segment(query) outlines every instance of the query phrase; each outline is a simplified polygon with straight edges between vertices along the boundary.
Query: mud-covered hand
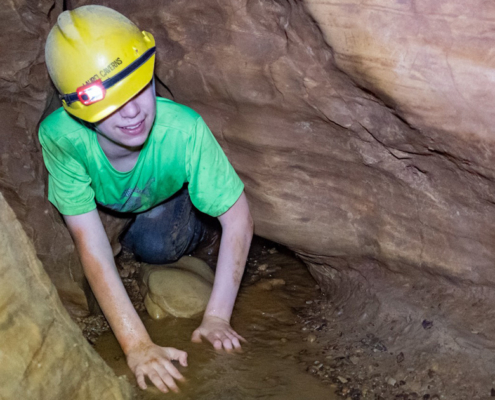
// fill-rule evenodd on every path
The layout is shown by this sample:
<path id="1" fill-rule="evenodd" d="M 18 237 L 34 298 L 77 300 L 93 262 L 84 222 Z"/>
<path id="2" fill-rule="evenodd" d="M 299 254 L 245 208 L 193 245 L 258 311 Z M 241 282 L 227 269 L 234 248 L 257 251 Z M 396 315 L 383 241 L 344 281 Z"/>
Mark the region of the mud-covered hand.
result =
<path id="1" fill-rule="evenodd" d="M 240 342 L 247 342 L 244 338 L 235 332 L 230 325 L 229 322 L 221 318 L 212 316 L 204 316 L 203 320 L 200 326 L 193 332 L 191 340 L 196 343 L 200 343 L 202 337 L 211 342 L 216 350 L 220 350 L 224 349 L 228 352 L 241 350 L 241 346 Z"/>
<path id="2" fill-rule="evenodd" d="M 173 364 L 171 360 L 178 360 L 181 365 L 187 367 L 187 353 L 170 347 L 161 347 L 149 342 L 149 344 L 143 345 L 131 350 L 127 354 L 127 362 L 129 367 L 135 375 L 140 388 L 144 390 L 147 388 L 145 377 L 147 376 L 154 385 L 162 392 L 166 393 L 170 390 L 178 393 L 179 389 L 175 381 L 176 380 L 184 383 L 185 379 Z"/>

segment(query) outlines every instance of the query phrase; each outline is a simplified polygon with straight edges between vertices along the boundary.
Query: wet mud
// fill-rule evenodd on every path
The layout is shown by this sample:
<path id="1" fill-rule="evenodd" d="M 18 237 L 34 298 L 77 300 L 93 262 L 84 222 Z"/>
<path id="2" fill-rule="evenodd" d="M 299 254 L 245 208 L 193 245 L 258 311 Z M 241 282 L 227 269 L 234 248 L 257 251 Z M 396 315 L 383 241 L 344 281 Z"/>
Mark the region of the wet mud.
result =
<path id="1" fill-rule="evenodd" d="M 304 266 L 291 255 L 270 245 L 254 244 L 232 319 L 232 326 L 248 340 L 241 354 L 229 354 L 216 352 L 209 343 L 195 344 L 190 342 L 191 333 L 200 323 L 200 318 L 192 319 L 168 318 L 158 321 L 153 320 L 142 310 L 140 314 L 151 336 L 157 344 L 179 348 L 188 352 L 189 368 L 179 368 L 188 381 L 181 386 L 181 393 L 167 395 L 179 399 L 323 399 L 330 400 L 339 398 L 333 393 L 335 389 L 308 373 L 308 367 L 301 357 L 307 350 L 309 343 L 306 338 L 303 321 L 299 315 L 301 310 L 311 305 L 313 300 L 319 293 L 318 287 Z M 136 381 L 128 368 L 123 354 L 112 332 L 106 331 L 95 342 L 95 349 L 118 375 L 125 375 L 133 385 Z M 166 397 L 150 384 L 146 391 L 137 390 L 140 399 L 156 399 Z"/>
<path id="2" fill-rule="evenodd" d="M 303 263 L 288 251 L 269 242 L 257 240 L 253 244 L 232 320 L 233 327 L 248 340 L 243 353 L 231 355 L 215 352 L 209 344 L 194 344 L 190 342 L 191 333 L 200 324 L 200 318 L 188 319 L 167 318 L 156 322 L 146 314 L 136 280 L 140 267 L 128 254 L 121 257 L 119 263 L 124 283 L 152 338 L 159 344 L 179 348 L 189 353 L 189 367 L 180 369 L 187 379 L 179 395 L 170 395 L 180 399 L 265 399 L 428 400 L 486 400 L 495 397 L 495 374 L 494 361 L 489 352 L 474 348 L 453 330 L 448 330 L 442 326 L 440 316 L 431 306 L 427 314 L 410 312 L 402 315 L 399 298 L 387 307 L 380 303 L 374 318 L 361 319 L 359 313 L 347 311 L 342 307 L 338 291 L 323 294 Z M 94 344 L 97 351 L 118 375 L 125 375 L 134 386 L 136 381 L 127 366 L 121 349 L 101 317 L 94 317 L 83 326 L 87 338 Z M 150 385 L 147 391 L 137 390 L 139 399 L 156 399 L 165 397 Z M 347 302 L 360 301 L 364 294 L 355 292 Z M 395 314 L 388 314 L 384 311 L 391 307 L 396 310 Z M 466 324 L 470 317 L 466 314 Z"/>

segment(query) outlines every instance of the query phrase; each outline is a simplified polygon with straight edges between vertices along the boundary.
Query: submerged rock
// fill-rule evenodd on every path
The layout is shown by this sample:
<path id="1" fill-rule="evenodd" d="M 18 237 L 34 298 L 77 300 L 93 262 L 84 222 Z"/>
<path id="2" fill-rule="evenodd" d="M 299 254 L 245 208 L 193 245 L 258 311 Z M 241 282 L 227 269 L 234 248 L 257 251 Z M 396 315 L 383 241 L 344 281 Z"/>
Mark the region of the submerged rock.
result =
<path id="1" fill-rule="evenodd" d="M 286 282 L 282 279 L 275 278 L 273 279 L 263 279 L 259 281 L 255 284 L 255 287 L 265 290 L 273 290 L 273 289 L 278 287 L 285 286 Z"/>
<path id="2" fill-rule="evenodd" d="M 147 292 L 145 296 L 145 306 L 150 316 L 155 319 L 161 319 L 169 315 L 182 318 L 189 318 L 197 315 L 203 312 L 207 305 L 213 285 L 214 275 L 210 267 L 204 262 L 196 258 L 185 256 L 175 263 L 159 266 L 155 266 L 147 265 L 143 267 L 143 281 L 147 288 Z"/>

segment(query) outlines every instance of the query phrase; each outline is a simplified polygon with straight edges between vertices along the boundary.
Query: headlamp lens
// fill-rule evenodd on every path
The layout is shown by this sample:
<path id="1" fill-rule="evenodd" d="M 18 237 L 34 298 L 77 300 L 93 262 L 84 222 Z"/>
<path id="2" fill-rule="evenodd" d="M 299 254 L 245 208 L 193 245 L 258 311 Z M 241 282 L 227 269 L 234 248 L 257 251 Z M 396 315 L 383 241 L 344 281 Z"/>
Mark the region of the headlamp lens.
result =
<path id="1" fill-rule="evenodd" d="M 106 90 L 102 83 L 101 79 L 93 82 L 89 84 L 79 87 L 76 92 L 78 98 L 81 103 L 87 106 L 102 100 L 104 99 L 106 94 Z"/>

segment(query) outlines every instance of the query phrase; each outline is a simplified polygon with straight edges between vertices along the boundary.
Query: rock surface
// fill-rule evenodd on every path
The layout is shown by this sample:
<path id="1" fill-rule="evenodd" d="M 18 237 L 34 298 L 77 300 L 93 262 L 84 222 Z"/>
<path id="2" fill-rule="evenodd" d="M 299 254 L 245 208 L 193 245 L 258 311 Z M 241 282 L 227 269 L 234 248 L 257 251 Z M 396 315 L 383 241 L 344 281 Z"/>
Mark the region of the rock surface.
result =
<path id="1" fill-rule="evenodd" d="M 485 295 L 476 288 L 493 287 L 495 280 L 494 221 L 495 195 L 493 181 L 490 95 L 493 8 L 480 0 L 470 4 L 468 13 L 459 2 L 444 0 L 437 3 L 400 1 L 393 5 L 379 0 L 359 4 L 351 1 L 263 2 L 239 1 L 234 8 L 229 1 L 168 1 L 159 8 L 150 0 L 139 2 L 109 0 L 96 2 L 119 10 L 156 36 L 159 51 L 157 67 L 160 93 L 191 106 L 203 115 L 246 184 L 258 234 L 289 246 L 305 259 L 328 293 L 340 292 L 339 302 L 344 305 L 360 288 L 370 299 L 384 292 L 377 287 L 418 281 L 455 282 L 460 293 L 467 290 L 473 298 Z M 22 56 L 39 63 L 39 70 L 28 72 L 9 63 L 5 71 L 24 71 L 24 79 L 42 76 L 39 37 L 32 52 Z M 8 193 L 14 199 L 24 193 L 17 185 Z M 22 12 L 11 10 L 15 18 L 29 14 L 29 7 L 20 8 Z M 82 0 L 65 3 L 70 9 L 90 2 Z M 48 243 L 63 243 L 53 235 L 46 235 Z M 48 10 L 37 24 L 46 27 Z M 9 91 L 31 94 L 18 85 Z M 42 84 L 35 95 L 47 97 Z M 32 219 L 36 231 L 43 225 Z M 8 177 L 22 170 L 11 168 Z M 39 217 L 32 207 L 24 208 Z M 68 254 L 65 248 L 54 254 Z"/>
<path id="2" fill-rule="evenodd" d="M 366 275 L 370 262 L 380 268 L 411 276 L 421 276 L 425 273 L 462 282 L 489 286 L 495 283 L 493 234 L 495 194 L 490 156 L 493 148 L 487 122 L 482 129 L 475 128 L 492 114 L 487 113 L 480 119 L 473 110 L 468 122 L 461 115 L 476 108 L 473 95 L 471 103 L 453 95 L 454 86 L 447 69 L 428 69 L 431 64 L 411 61 L 399 71 L 410 71 L 403 83 L 392 60 L 410 59 L 410 49 L 448 54 L 450 42 L 466 49 L 481 28 L 475 17 L 484 13 L 484 3 L 478 2 L 478 11 L 463 22 L 448 16 L 449 1 L 441 2 L 444 14 L 426 5 L 416 10 L 407 2 L 399 2 L 396 11 L 380 7 L 378 0 L 365 7 L 327 2 L 307 2 L 308 6 L 322 26 L 330 47 L 325 43 L 320 31 L 300 3 L 242 1 L 234 10 L 229 2 L 200 2 L 169 1 L 150 19 L 148 6 L 124 1 L 99 1 L 127 14 L 155 35 L 159 49 L 157 75 L 177 101 L 190 105 L 203 115 L 245 182 L 256 224 L 256 233 L 290 247 L 316 265 L 332 265 L 331 275 L 353 268 Z M 463 86 L 488 88 L 490 82 L 475 71 L 490 62 L 480 56 L 484 47 L 475 46 L 472 52 L 449 58 L 450 68 L 462 72 Z M 430 30 L 439 33 L 417 35 L 402 27 L 400 17 L 412 25 L 432 20 Z M 460 105 L 452 110 L 458 120 L 451 121 L 445 113 L 451 103 Z M 401 30 L 410 42 L 403 42 L 393 29 Z M 396 75 L 394 90 L 383 84 Z M 439 95 L 431 97 L 420 89 L 426 87 Z M 416 81 L 427 69 L 432 78 Z M 364 41 L 363 24 L 370 33 Z M 90 1 L 72 1 L 74 7 Z M 418 91 L 411 87 L 413 81 L 420 85 Z M 491 19 L 482 22 L 489 29 Z M 384 46 L 382 38 L 392 38 Z M 431 46 L 423 46 L 431 36 Z M 460 43 L 461 31 L 465 42 Z"/>
<path id="3" fill-rule="evenodd" d="M 152 318 L 158 320 L 170 315 L 181 318 L 190 318 L 204 312 L 208 303 L 213 285 L 214 275 L 209 266 L 202 260 L 192 257 L 186 256 L 171 264 L 161 266 L 151 265 L 141 265 L 142 280 L 146 287 L 145 304 L 147 311 Z"/>
<path id="4" fill-rule="evenodd" d="M 335 315 L 364 323 L 414 314 L 417 319 L 435 319 L 441 340 L 460 350 L 457 336 L 479 348 L 495 346 L 491 335 L 473 338 L 469 330 L 492 332 L 495 324 L 485 316 L 491 304 L 495 282 L 495 205 L 494 169 L 490 160 L 495 148 L 489 133 L 492 112 L 478 102 L 490 98 L 490 49 L 493 23 L 491 6 L 476 0 L 465 17 L 460 18 L 459 4 L 453 0 L 434 3 L 401 1 L 393 6 L 377 1 L 362 3 L 241 1 L 233 7 L 231 1 L 169 1 L 157 10 L 151 1 L 139 2 L 107 0 L 98 2 L 126 13 L 140 26 L 152 32 L 157 40 L 159 92 L 197 110 L 206 120 L 245 183 L 257 234 L 292 248 L 305 261 L 331 301 Z M 88 4 L 89 0 L 71 1 L 72 7 Z"/>
<path id="5" fill-rule="evenodd" d="M 57 292 L 36 256 L 34 248 L 11 209 L 0 194 L 0 291 L 0 383 L 0 398 L 5 399 L 116 399 L 130 399 L 132 395 L 131 387 L 126 380 L 117 378 L 113 372 L 87 343 L 76 324 L 72 321 L 59 299 Z"/>
<path id="6" fill-rule="evenodd" d="M 448 0 L 433 3 L 425 1 L 401 1 L 393 3 L 377 0 L 361 3 L 306 0 L 306 6 L 321 28 L 327 43 L 331 46 L 336 66 L 347 74 L 359 86 L 376 95 L 391 112 L 411 128 L 396 130 L 380 124 L 378 116 L 361 122 L 371 136 L 372 142 L 381 148 L 370 159 L 363 146 L 357 149 L 362 159 L 361 163 L 370 167 L 377 176 L 387 174 L 387 188 L 377 184 L 369 194 L 374 204 L 385 209 L 351 215 L 350 222 L 359 214 L 374 218 L 373 226 L 364 231 L 366 236 L 377 240 L 378 247 L 370 252 L 365 246 L 359 253 L 379 260 L 402 272 L 401 264 L 433 274 L 481 285 L 493 285 L 494 281 L 493 212 L 495 170 L 493 166 L 494 138 L 492 126 L 495 118 L 491 105 L 494 96 L 492 92 L 494 63 L 491 56 L 494 38 L 490 33 L 495 26 L 495 8 L 481 1 L 470 3 L 468 11 L 463 4 Z"/>
<path id="7" fill-rule="evenodd" d="M 158 50 L 157 71 L 159 93 L 196 109 L 207 121 L 246 185 L 257 234 L 286 245 L 303 258 L 328 295 L 336 315 L 356 321 L 379 321 L 378 315 L 405 319 L 414 308 L 416 321 L 433 320 L 436 339 L 450 349 L 477 349 L 479 357 L 491 357 L 482 349 L 495 348 L 491 315 L 495 282 L 495 190 L 492 160 L 495 148 L 491 128 L 495 118 L 492 108 L 494 7 L 485 1 L 475 0 L 467 6 L 455 0 L 423 1 L 306 1 L 201 1 L 169 0 L 164 2 L 119 0 L 65 0 L 65 7 L 72 8 L 85 4 L 103 4 L 118 9 L 156 37 Z M 53 95 L 43 64 L 43 39 L 63 5 L 57 1 L 23 1 L 5 4 L 0 14 L 5 26 L 22 27 L 21 32 L 2 41 L 0 116 L 3 120 L 0 160 L 0 188 L 33 240 L 38 254 L 66 303 L 87 308 L 80 286 L 82 276 L 72 243 L 56 212 L 45 200 L 44 174 L 35 129 Z"/>
<path id="8" fill-rule="evenodd" d="M 57 15 L 62 9 L 62 1 L 46 0 L 35 1 L 22 0 L 2 4 L 0 19 L 3 33 L 0 42 L 0 118 L 2 125 L 0 132 L 0 190 L 14 211 L 34 244 L 37 254 L 60 294 L 65 306 L 75 315 L 84 315 L 88 307 L 82 287 L 84 282 L 82 270 L 71 239 L 58 213 L 46 198 L 46 174 L 42 160 L 41 150 L 37 137 L 37 129 L 46 109 L 56 107 L 53 88 L 49 80 L 44 61 L 44 42 L 49 29 Z"/>

